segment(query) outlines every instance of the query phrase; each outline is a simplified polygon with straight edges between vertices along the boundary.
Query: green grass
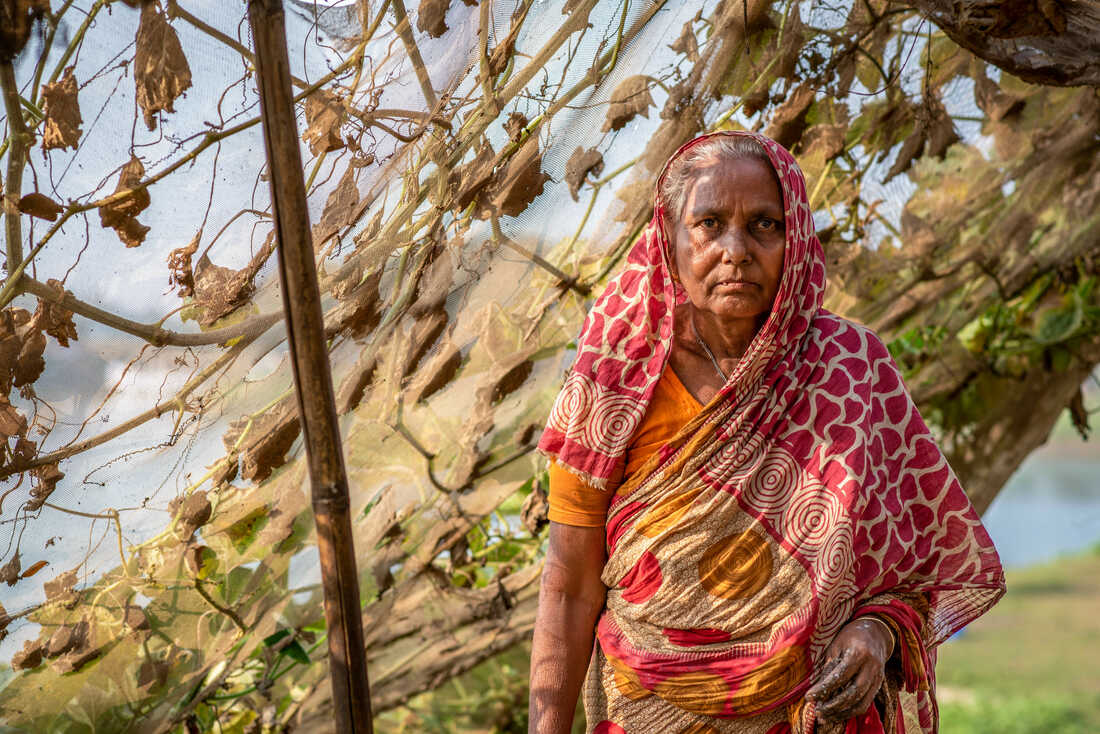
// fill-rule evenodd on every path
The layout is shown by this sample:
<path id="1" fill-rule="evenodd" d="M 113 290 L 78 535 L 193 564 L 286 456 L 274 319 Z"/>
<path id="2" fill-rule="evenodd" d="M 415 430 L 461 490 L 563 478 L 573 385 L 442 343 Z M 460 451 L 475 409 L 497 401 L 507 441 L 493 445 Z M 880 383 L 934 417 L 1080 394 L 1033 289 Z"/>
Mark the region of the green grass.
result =
<path id="1" fill-rule="evenodd" d="M 937 669 L 942 731 L 946 734 L 1095 734 L 1100 728 L 1100 552 L 1096 551 L 1008 574 L 1008 593 L 995 608 L 967 628 L 962 636 L 940 647 Z"/>

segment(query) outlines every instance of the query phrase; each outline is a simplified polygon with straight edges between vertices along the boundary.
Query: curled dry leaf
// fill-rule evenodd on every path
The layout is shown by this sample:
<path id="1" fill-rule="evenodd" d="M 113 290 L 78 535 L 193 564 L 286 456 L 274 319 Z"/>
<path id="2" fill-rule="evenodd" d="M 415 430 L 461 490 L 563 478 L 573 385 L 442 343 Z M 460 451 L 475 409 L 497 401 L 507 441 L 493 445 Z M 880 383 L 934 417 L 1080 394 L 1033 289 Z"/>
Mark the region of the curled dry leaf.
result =
<path id="1" fill-rule="evenodd" d="M 698 44 L 693 27 L 693 21 L 689 20 L 683 25 L 680 36 L 668 47 L 676 52 L 685 55 L 689 61 L 694 62 L 699 61 Z"/>
<path id="2" fill-rule="evenodd" d="M 204 253 L 195 266 L 193 280 L 193 301 L 198 310 L 198 322 L 204 328 L 210 327 L 220 318 L 230 313 L 248 301 L 254 291 L 252 279 L 255 273 L 251 265 L 239 270 L 235 270 L 214 264 Z"/>
<path id="3" fill-rule="evenodd" d="M 542 157 L 537 138 L 532 138 L 513 155 L 503 170 L 497 175 L 491 198 L 491 204 L 497 211 L 508 216 L 518 216 L 543 192 L 544 184 L 550 177 L 541 170 Z"/>
<path id="4" fill-rule="evenodd" d="M 806 114 L 814 100 L 814 88 L 808 84 L 802 84 L 790 93 L 785 101 L 773 111 L 765 134 L 788 149 L 792 148 L 800 139 L 807 126 Z"/>
<path id="5" fill-rule="evenodd" d="M 60 305 L 39 298 L 37 308 L 32 320 L 36 328 L 51 336 L 63 347 L 68 347 L 70 339 L 74 341 L 78 340 L 78 336 L 73 319 L 73 312 Z M 47 285 L 63 296 L 66 292 L 61 282 L 53 278 L 47 279 Z"/>
<path id="6" fill-rule="evenodd" d="M 38 192 L 32 192 L 21 197 L 17 205 L 19 211 L 32 217 L 55 221 L 58 215 L 63 211 L 63 207 L 57 202 L 45 195 Z"/>
<path id="7" fill-rule="evenodd" d="M 205 490 L 198 490 L 184 498 L 177 498 L 171 502 L 169 506 L 175 513 L 176 522 L 175 531 L 177 538 L 182 541 L 186 541 L 191 538 L 195 531 L 207 523 L 211 517 L 212 507 Z"/>
<path id="8" fill-rule="evenodd" d="M 72 569 L 43 584 L 46 601 L 51 603 L 55 602 L 61 603 L 70 608 L 75 605 L 76 594 L 74 588 L 78 580 L 76 570 Z"/>
<path id="9" fill-rule="evenodd" d="M 473 160 L 456 168 L 452 175 L 455 209 L 464 210 L 477 198 L 492 180 L 495 163 L 495 157 L 491 148 L 487 145 L 483 145 L 478 151 Z"/>
<path id="10" fill-rule="evenodd" d="M 547 495 L 540 482 L 535 481 L 531 492 L 521 506 L 520 519 L 526 529 L 534 536 L 538 536 L 548 523 L 548 512 L 549 508 Z"/>
<path id="11" fill-rule="evenodd" d="M 252 424 L 239 450 L 241 463 L 241 477 L 259 483 L 268 478 L 274 469 L 286 463 L 286 454 L 300 433 L 297 405 L 294 399 L 286 399 L 277 404 L 275 408 L 252 420 Z M 228 451 L 237 444 L 250 419 L 246 416 L 231 423 L 222 440 Z"/>
<path id="12" fill-rule="evenodd" d="M 411 382 L 406 393 L 408 400 L 414 403 L 425 400 L 451 382 L 457 373 L 463 361 L 463 356 L 460 349 L 451 340 L 446 340 L 441 346 L 416 373 Z"/>
<path id="13" fill-rule="evenodd" d="M 0 582 L 6 583 L 10 586 L 14 586 L 20 578 L 21 564 L 20 554 L 17 550 L 11 559 L 0 568 Z"/>
<path id="14" fill-rule="evenodd" d="M 73 73 L 74 67 L 69 65 L 65 70 L 61 78 L 56 82 L 44 84 L 41 91 L 44 116 L 42 143 L 43 150 L 71 147 L 76 150 L 81 134 L 82 119 L 78 102 L 78 85 Z"/>
<path id="15" fill-rule="evenodd" d="M 938 96 L 929 92 L 922 103 L 916 109 L 916 125 L 914 131 L 906 140 L 899 151 L 896 160 L 887 173 L 884 182 L 909 169 L 914 160 L 922 156 L 943 158 L 948 147 L 959 140 L 952 121 Z"/>
<path id="16" fill-rule="evenodd" d="M 149 693 L 165 685 L 172 667 L 167 662 L 146 658 L 141 664 L 138 669 L 136 678 L 138 687 L 145 693 Z"/>
<path id="17" fill-rule="evenodd" d="M 181 297 L 188 297 L 194 294 L 194 275 L 192 269 L 192 258 L 197 249 L 201 239 L 201 229 L 187 245 L 172 250 L 168 256 L 169 280 L 169 285 L 177 288 L 177 294 Z"/>
<path id="18" fill-rule="evenodd" d="M 802 150 L 806 155 L 815 157 L 820 155 L 824 160 L 832 159 L 841 153 L 844 149 L 845 144 L 846 126 L 837 124 L 819 124 L 811 127 L 806 131 L 801 140 Z"/>
<path id="19" fill-rule="evenodd" d="M 351 223 L 360 198 L 356 178 L 357 169 L 353 166 L 349 165 L 336 186 L 328 196 L 325 203 L 320 220 L 313 233 L 314 247 L 318 248 L 339 230 Z"/>
<path id="20" fill-rule="evenodd" d="M 518 142 L 522 137 L 523 133 L 529 122 L 526 116 L 518 112 L 511 112 L 504 124 L 504 128 L 513 142 Z"/>
<path id="21" fill-rule="evenodd" d="M 636 75 L 627 78 L 617 86 L 610 96 L 610 103 L 602 130 L 606 132 L 621 129 L 637 115 L 648 118 L 648 110 L 654 103 L 649 87 L 650 78 L 645 75 Z"/>
<path id="22" fill-rule="evenodd" d="M 142 608 L 131 604 L 126 607 L 123 617 L 123 623 L 126 628 L 133 632 L 148 630 L 151 627 L 147 616 Z"/>
<path id="23" fill-rule="evenodd" d="M 58 482 L 66 475 L 58 469 L 56 462 L 34 468 L 32 472 L 36 485 L 31 489 L 30 495 L 31 499 L 25 504 L 25 509 L 29 512 L 37 511 L 54 491 Z"/>
<path id="24" fill-rule="evenodd" d="M 11 666 L 14 671 L 30 670 L 39 666 L 43 660 L 43 650 L 42 643 L 37 640 L 25 640 L 22 650 L 21 650 L 12 655 Z"/>
<path id="25" fill-rule="evenodd" d="M 145 186 L 139 186 L 145 174 L 144 165 L 135 155 L 122 168 L 111 202 L 99 207 L 101 226 L 105 228 L 113 228 L 120 239 L 127 247 L 138 247 L 143 241 L 150 228 L 140 224 L 135 218 L 150 205 L 150 194 Z"/>
<path id="26" fill-rule="evenodd" d="M 134 72 L 137 101 L 143 111 L 145 122 L 149 130 L 154 130 L 156 125 L 156 114 L 161 111 L 174 112 L 173 104 L 191 85 L 191 72 L 178 37 L 157 3 L 147 2 L 142 4 L 139 26 L 137 33 Z"/>
<path id="27" fill-rule="evenodd" d="M 667 120 L 677 119 L 682 116 L 692 105 L 694 101 L 693 93 L 691 87 L 686 83 L 682 82 L 675 85 L 669 90 L 669 94 L 660 114 L 661 118 Z"/>
<path id="28" fill-rule="evenodd" d="M 0 439 L 5 440 L 12 436 L 20 436 L 25 434 L 27 427 L 26 418 L 15 407 L 10 404 L 8 396 L 0 393 Z"/>
<path id="29" fill-rule="evenodd" d="M 14 387 L 21 387 L 33 384 L 43 372 L 45 367 L 44 354 L 46 339 L 42 332 L 35 329 L 32 321 L 29 326 L 25 326 L 21 331 L 22 345 L 16 364 L 13 383 Z"/>
<path id="30" fill-rule="evenodd" d="M 994 122 L 999 122 L 1020 112 L 1026 104 L 1026 100 L 1004 92 L 997 83 L 991 80 L 983 71 L 975 79 L 975 100 L 980 109 Z"/>
<path id="31" fill-rule="evenodd" d="M 339 99 L 327 89 L 318 89 L 306 99 L 305 112 L 307 127 L 302 137 L 308 144 L 312 153 L 318 155 L 343 148 L 345 143 L 341 136 L 341 129 L 346 119 L 347 111 Z"/>
<path id="32" fill-rule="evenodd" d="M 578 200 L 578 191 L 590 173 L 595 176 L 599 176 L 604 168 L 604 162 L 602 154 L 595 148 L 585 149 L 581 147 L 577 147 L 570 157 L 566 165 L 564 178 L 574 202 Z"/>
<path id="33" fill-rule="evenodd" d="M 448 29 L 445 18 L 449 5 L 449 0 L 421 0 L 417 14 L 417 28 L 434 38 L 442 36 Z"/>

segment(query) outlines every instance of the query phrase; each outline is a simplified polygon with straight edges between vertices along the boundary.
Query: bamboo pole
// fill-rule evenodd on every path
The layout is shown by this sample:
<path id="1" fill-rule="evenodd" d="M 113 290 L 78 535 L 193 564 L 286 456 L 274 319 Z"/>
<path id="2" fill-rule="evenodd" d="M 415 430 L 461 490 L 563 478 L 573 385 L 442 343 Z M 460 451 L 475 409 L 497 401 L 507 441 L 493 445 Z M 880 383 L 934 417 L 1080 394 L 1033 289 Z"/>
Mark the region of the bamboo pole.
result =
<path id="1" fill-rule="evenodd" d="M 248 9 L 255 49 L 262 122 L 276 229 L 283 301 L 300 415 L 308 461 L 322 575 L 336 730 L 342 734 L 370 734 L 372 725 L 360 598 L 350 518 L 347 478 L 343 461 L 307 207 L 306 192 L 295 117 L 285 30 L 285 18 L 281 0 L 249 0 Z"/>

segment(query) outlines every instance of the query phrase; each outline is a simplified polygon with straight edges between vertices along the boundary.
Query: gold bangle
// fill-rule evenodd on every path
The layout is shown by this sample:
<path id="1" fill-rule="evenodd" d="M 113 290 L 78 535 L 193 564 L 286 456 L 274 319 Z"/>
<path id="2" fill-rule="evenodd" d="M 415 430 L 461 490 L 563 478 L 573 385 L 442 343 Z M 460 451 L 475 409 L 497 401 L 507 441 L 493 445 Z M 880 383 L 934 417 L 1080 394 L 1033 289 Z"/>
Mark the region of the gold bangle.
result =
<path id="1" fill-rule="evenodd" d="M 886 628 L 890 636 L 892 642 L 891 647 L 894 648 L 897 644 L 897 636 L 892 626 L 884 620 L 874 614 L 867 614 L 859 617 L 856 619 L 863 620 L 869 620 L 879 624 Z"/>

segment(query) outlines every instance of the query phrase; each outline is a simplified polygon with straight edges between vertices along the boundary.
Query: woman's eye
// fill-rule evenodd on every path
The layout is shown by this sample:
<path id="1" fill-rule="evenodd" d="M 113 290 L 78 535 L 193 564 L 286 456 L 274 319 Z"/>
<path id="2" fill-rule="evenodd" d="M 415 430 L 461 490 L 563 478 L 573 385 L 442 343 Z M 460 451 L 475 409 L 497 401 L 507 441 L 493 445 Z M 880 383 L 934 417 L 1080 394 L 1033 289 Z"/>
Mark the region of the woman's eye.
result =
<path id="1" fill-rule="evenodd" d="M 712 217 L 707 217 L 699 221 L 701 226 L 707 229 L 711 229 L 717 226 L 717 220 Z"/>
<path id="2" fill-rule="evenodd" d="M 758 229 L 769 232 L 777 230 L 781 228 L 780 222 L 771 218 L 765 217 L 757 221 L 757 225 Z"/>

